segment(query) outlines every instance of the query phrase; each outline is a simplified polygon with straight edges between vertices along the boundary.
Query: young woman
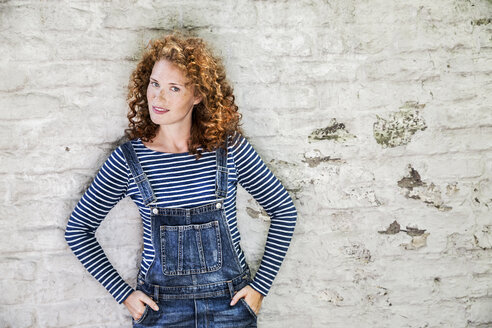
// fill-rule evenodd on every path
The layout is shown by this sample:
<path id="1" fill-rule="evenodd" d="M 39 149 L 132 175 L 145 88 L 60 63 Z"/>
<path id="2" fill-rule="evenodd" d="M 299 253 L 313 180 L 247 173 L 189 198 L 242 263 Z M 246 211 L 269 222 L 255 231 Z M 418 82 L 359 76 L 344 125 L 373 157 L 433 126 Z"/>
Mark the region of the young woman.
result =
<path id="1" fill-rule="evenodd" d="M 123 303 L 131 313 L 133 327 L 256 327 L 258 314 L 264 297 L 268 292 L 288 249 L 297 219 L 297 213 L 292 200 L 280 182 L 271 172 L 244 136 L 239 126 L 241 116 L 236 105 L 232 87 L 227 82 L 223 65 L 201 38 L 187 37 L 175 32 L 162 38 L 150 42 L 132 75 L 129 87 L 129 128 L 125 131 L 129 140 L 115 149 L 110 155 L 73 211 L 67 225 L 65 237 L 70 248 L 88 271 L 108 290 L 118 303 Z M 139 209 L 143 224 L 143 252 L 135 290 L 125 282 L 111 265 L 95 237 L 95 231 L 112 207 L 125 196 L 130 196 Z M 237 182 L 246 189 L 265 210 L 271 219 L 265 250 L 260 266 L 253 279 L 241 247 L 236 218 L 236 200 Z"/>

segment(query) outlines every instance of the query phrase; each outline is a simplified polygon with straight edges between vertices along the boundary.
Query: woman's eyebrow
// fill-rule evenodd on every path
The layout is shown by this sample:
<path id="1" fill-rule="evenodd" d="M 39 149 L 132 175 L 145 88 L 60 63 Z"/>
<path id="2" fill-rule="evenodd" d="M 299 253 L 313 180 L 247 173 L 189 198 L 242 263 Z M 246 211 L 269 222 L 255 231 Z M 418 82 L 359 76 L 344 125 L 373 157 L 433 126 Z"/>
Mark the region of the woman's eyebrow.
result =
<path id="1" fill-rule="evenodd" d="M 183 84 L 173 82 L 169 82 L 168 84 L 173 85 L 178 85 L 183 86 Z M 155 81 L 158 82 L 157 80 L 152 77 L 150 77 L 150 79 Z"/>

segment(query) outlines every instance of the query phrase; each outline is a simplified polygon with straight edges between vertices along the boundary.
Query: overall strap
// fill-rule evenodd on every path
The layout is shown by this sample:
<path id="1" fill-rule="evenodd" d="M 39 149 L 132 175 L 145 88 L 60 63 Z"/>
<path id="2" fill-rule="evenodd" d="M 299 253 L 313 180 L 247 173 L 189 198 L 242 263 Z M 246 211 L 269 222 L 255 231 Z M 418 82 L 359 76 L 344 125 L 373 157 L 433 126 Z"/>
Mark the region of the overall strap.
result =
<path id="1" fill-rule="evenodd" d="M 216 150 L 216 161 L 217 165 L 216 178 L 216 198 L 225 198 L 227 194 L 228 175 L 227 162 L 227 137 L 226 135 L 225 145 L 225 149 L 219 146 Z"/>
<path id="2" fill-rule="evenodd" d="M 146 206 L 158 200 L 154 193 L 152 189 L 149 181 L 141 166 L 136 153 L 130 140 L 121 145 L 122 150 L 130 169 L 132 175 L 139 190 L 142 197 L 143 201 Z"/>

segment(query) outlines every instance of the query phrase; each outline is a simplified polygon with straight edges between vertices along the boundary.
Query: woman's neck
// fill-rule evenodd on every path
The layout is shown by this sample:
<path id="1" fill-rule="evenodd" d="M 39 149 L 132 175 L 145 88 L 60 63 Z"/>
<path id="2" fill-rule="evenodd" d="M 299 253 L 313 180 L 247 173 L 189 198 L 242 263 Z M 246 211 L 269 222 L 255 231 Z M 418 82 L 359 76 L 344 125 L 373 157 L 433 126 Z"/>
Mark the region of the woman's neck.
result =
<path id="1" fill-rule="evenodd" d="M 163 152 L 174 153 L 180 153 L 188 151 L 188 141 L 191 136 L 189 129 L 174 129 L 170 126 L 166 127 L 161 126 L 158 131 L 156 135 L 149 143 L 145 144 L 146 146 L 150 146 L 149 148 Z"/>

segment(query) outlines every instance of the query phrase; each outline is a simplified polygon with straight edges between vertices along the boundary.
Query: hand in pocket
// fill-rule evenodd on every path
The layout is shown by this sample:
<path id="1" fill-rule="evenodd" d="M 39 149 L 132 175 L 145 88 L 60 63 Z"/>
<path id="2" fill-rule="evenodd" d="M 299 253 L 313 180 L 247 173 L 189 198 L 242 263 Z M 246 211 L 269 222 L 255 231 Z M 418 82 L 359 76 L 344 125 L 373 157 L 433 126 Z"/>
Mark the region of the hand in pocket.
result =
<path id="1" fill-rule="evenodd" d="M 154 300 L 140 290 L 136 290 L 127 297 L 123 303 L 127 308 L 134 320 L 139 320 L 144 313 L 146 309 L 146 305 L 147 305 L 156 311 L 160 310 L 158 306 Z"/>

